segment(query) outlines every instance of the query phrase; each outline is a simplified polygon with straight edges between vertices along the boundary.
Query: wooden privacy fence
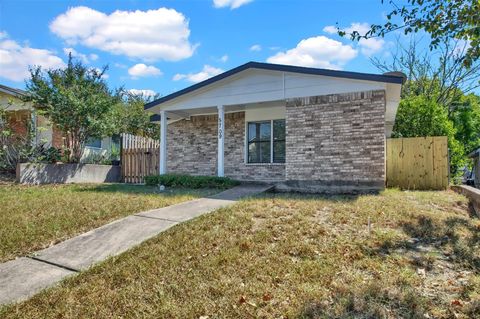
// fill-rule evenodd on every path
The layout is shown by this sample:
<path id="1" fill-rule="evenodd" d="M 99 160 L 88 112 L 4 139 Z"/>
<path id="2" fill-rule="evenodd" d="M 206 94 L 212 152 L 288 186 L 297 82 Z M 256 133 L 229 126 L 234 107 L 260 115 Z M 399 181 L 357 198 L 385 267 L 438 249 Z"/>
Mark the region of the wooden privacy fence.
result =
<path id="1" fill-rule="evenodd" d="M 440 137 L 391 138 L 393 139 L 387 139 L 386 148 L 386 165 L 387 175 L 386 179 L 387 187 L 398 187 L 404 189 L 409 189 L 426 190 L 431 189 L 438 190 L 447 188 L 449 183 L 449 164 L 447 140 L 446 136 Z"/>
<path id="2" fill-rule="evenodd" d="M 122 175 L 124 183 L 143 183 L 145 176 L 158 174 L 159 152 L 159 141 L 154 139 L 126 134 L 122 134 L 121 139 L 121 155 Z"/>

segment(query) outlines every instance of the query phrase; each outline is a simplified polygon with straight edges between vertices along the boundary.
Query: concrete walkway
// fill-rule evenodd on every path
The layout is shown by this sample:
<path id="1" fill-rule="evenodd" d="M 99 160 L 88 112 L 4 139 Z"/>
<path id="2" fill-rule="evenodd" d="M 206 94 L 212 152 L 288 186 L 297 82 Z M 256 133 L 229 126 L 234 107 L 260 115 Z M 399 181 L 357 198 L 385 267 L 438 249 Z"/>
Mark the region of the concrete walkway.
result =
<path id="1" fill-rule="evenodd" d="M 252 196 L 268 190 L 272 187 L 268 185 L 241 185 L 213 196 L 190 201 L 158 209 L 143 212 L 123 218 L 35 253 L 30 256 L 18 258 L 0 265 L 0 304 L 5 304 L 25 299 L 45 288 L 53 285 L 67 276 L 72 275 L 112 256 L 117 255 L 164 231 L 177 224 L 194 218 L 233 203 L 243 197 Z"/>

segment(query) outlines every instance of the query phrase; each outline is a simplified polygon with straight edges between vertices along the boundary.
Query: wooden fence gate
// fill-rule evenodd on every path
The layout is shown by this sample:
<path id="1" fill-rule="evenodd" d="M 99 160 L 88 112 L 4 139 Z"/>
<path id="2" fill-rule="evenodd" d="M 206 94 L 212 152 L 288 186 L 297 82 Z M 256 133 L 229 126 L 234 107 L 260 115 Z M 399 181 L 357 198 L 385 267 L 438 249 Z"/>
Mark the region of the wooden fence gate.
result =
<path id="1" fill-rule="evenodd" d="M 144 183 L 145 176 L 158 174 L 159 152 L 159 141 L 154 139 L 126 134 L 122 134 L 121 154 L 122 176 L 124 183 Z"/>
<path id="2" fill-rule="evenodd" d="M 386 179 L 387 187 L 398 187 L 404 189 L 409 189 L 426 190 L 431 189 L 438 190 L 447 188 L 449 183 L 449 164 L 447 138 L 445 135 L 440 137 L 393 138 L 387 139 L 386 148 Z"/>

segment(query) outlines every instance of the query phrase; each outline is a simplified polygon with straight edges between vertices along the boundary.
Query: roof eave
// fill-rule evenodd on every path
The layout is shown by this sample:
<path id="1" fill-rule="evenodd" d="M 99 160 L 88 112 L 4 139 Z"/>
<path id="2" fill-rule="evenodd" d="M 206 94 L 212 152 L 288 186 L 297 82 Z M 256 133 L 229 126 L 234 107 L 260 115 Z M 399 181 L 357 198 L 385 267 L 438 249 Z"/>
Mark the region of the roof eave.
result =
<path id="1" fill-rule="evenodd" d="M 249 62 L 235 68 L 183 89 L 148 103 L 144 105 L 144 109 L 147 110 L 153 107 L 181 96 L 189 93 L 206 86 L 248 69 L 258 69 L 276 71 L 297 73 L 328 76 L 332 77 L 353 79 L 388 83 L 399 84 L 403 84 L 404 78 L 399 76 L 374 74 L 354 72 L 332 70 L 285 65 L 265 63 L 255 62 Z"/>

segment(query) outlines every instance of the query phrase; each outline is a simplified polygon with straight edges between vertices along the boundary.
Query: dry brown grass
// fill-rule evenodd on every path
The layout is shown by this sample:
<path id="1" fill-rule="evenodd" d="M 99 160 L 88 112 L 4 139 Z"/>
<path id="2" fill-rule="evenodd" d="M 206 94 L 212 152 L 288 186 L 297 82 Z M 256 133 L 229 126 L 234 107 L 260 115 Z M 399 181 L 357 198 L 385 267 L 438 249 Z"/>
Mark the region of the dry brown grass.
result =
<path id="1" fill-rule="evenodd" d="M 119 184 L 93 185 L 61 185 L 27 186 L 10 184 L 0 186 L 0 262 L 24 255 L 64 240 L 122 217 L 145 210 L 162 207 L 214 193 L 214 190 L 170 190 L 164 193 L 158 194 L 155 187 L 136 186 Z"/>
<path id="2" fill-rule="evenodd" d="M 356 197 L 328 197 L 289 195 L 272 195 L 243 201 L 233 206 L 177 226 L 136 248 L 65 281 L 58 287 L 47 290 L 25 302 L 1 309 L 0 315 L 6 318 L 180 318 L 270 318 L 453 318 L 471 318 L 480 311 L 479 222 L 468 215 L 466 198 L 451 192 L 404 192 L 388 190 L 380 194 Z M 367 227 L 369 217 L 373 225 L 369 235 Z"/>

